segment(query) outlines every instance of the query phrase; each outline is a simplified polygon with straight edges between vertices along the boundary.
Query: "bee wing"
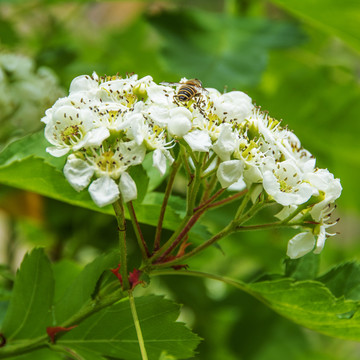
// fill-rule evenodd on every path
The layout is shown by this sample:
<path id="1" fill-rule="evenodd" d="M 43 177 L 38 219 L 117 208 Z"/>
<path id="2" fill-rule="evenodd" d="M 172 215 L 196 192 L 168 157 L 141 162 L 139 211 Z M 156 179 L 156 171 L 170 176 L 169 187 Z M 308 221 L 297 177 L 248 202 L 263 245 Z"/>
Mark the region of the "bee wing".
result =
<path id="1" fill-rule="evenodd" d="M 196 86 L 193 87 L 196 88 L 197 92 L 203 94 L 207 94 L 209 93 L 207 89 L 202 87 Z"/>
<path id="2" fill-rule="evenodd" d="M 160 82 L 160 85 L 169 86 L 176 86 L 181 85 L 180 83 L 172 82 Z"/>

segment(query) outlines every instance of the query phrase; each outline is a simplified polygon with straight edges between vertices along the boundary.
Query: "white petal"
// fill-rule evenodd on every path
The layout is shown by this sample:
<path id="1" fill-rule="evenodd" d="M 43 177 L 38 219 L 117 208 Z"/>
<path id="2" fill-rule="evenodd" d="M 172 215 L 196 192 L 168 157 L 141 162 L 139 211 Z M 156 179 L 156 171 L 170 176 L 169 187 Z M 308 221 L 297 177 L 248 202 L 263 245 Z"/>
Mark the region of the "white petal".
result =
<path id="1" fill-rule="evenodd" d="M 80 159 L 73 157 L 70 155 L 64 167 L 64 174 L 66 178 L 70 184 L 76 191 L 80 191 L 84 189 L 89 183 L 94 173 L 94 169 L 86 162 Z"/>
<path id="2" fill-rule="evenodd" d="M 62 147 L 64 148 L 56 147 L 47 147 L 46 150 L 49 154 L 55 157 L 60 157 L 68 153 L 70 149 L 69 147 Z"/>
<path id="3" fill-rule="evenodd" d="M 217 176 L 220 183 L 223 188 L 227 187 L 239 180 L 243 172 L 243 162 L 240 160 L 231 160 L 223 162 L 219 165 L 217 172 Z"/>
<path id="4" fill-rule="evenodd" d="M 282 208 L 278 213 L 274 215 L 275 217 L 282 221 L 283 220 L 285 219 L 297 209 L 297 206 L 293 205 L 289 205 Z"/>
<path id="5" fill-rule="evenodd" d="M 109 130 L 105 127 L 100 127 L 94 129 L 90 131 L 85 135 L 84 139 L 74 146 L 73 145 L 73 150 L 77 151 L 83 147 L 98 146 L 107 138 L 111 135 L 110 134 Z"/>
<path id="6" fill-rule="evenodd" d="M 209 152 L 210 148 L 212 147 L 212 143 L 209 135 L 206 131 L 202 131 L 197 129 L 188 133 L 183 137 L 184 139 L 189 145 L 193 151 L 205 152 Z"/>
<path id="7" fill-rule="evenodd" d="M 174 135 L 181 137 L 188 133 L 190 130 L 192 126 L 191 120 L 192 116 L 190 111 L 187 109 L 183 107 L 176 107 L 178 108 L 171 109 L 170 112 L 170 118 L 168 124 L 168 129 L 171 134 Z"/>
<path id="8" fill-rule="evenodd" d="M 121 176 L 120 178 L 119 187 L 123 200 L 125 203 L 135 199 L 137 198 L 137 189 L 136 184 L 132 178 L 128 173 L 124 172 Z"/>
<path id="9" fill-rule="evenodd" d="M 162 177 L 165 173 L 166 169 L 166 158 L 162 151 L 160 149 L 156 149 L 153 153 L 153 165 L 159 172 Z"/>
<path id="10" fill-rule="evenodd" d="M 230 124 L 224 124 L 221 129 L 221 131 L 217 141 L 216 142 L 213 147 L 214 152 L 219 156 L 221 160 L 225 161 L 230 160 L 230 157 L 233 152 L 238 145 L 236 141 L 236 136 L 234 132 L 233 132 Z"/>
<path id="11" fill-rule="evenodd" d="M 120 192 L 118 187 L 115 181 L 108 176 L 102 176 L 91 183 L 88 190 L 93 201 L 100 207 L 102 207 L 113 203 L 119 198 Z"/>
<path id="12" fill-rule="evenodd" d="M 246 184 L 243 179 L 244 178 L 240 177 L 239 180 L 234 183 L 228 187 L 228 190 L 231 191 L 238 192 L 242 191 L 246 189 Z"/>
<path id="13" fill-rule="evenodd" d="M 161 127 L 163 127 L 167 126 L 170 115 L 169 114 L 169 110 L 168 108 L 156 105 L 151 105 L 148 110 L 149 115 L 152 120 L 158 125 Z"/>
<path id="14" fill-rule="evenodd" d="M 308 253 L 314 248 L 315 242 L 315 238 L 313 234 L 309 232 L 304 232 L 294 236 L 288 243 L 287 254 L 290 258 L 295 259 L 300 257 Z"/>
<path id="15" fill-rule="evenodd" d="M 82 75 L 73 79 L 70 85 L 70 93 L 73 93 L 81 91 L 87 91 L 91 90 L 96 89 L 98 88 L 98 84 L 97 80 L 91 78 L 90 76 L 86 75 Z"/>

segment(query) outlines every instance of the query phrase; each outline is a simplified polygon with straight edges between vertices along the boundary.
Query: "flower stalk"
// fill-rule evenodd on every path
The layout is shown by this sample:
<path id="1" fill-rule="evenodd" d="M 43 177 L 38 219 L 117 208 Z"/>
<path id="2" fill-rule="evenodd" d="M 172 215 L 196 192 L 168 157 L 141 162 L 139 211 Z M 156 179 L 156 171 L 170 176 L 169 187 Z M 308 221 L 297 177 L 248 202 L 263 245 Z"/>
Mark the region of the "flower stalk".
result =
<path id="1" fill-rule="evenodd" d="M 130 289 L 130 284 L 128 279 L 127 260 L 126 232 L 126 222 L 123 203 L 122 203 L 121 198 L 112 204 L 115 212 L 116 217 L 118 226 L 119 239 L 120 261 L 120 269 L 119 269 L 122 280 L 122 286 L 124 291 Z"/>

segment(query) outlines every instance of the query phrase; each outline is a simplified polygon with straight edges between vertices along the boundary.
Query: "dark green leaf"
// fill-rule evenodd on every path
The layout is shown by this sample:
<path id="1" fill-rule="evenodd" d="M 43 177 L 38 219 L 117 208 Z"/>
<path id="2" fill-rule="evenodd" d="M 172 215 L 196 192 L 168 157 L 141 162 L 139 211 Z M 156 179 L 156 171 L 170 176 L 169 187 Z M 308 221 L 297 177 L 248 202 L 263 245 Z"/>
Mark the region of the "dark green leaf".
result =
<path id="1" fill-rule="evenodd" d="M 286 259 L 285 262 L 286 267 L 285 272 L 285 276 L 293 278 L 297 280 L 315 279 L 318 273 L 320 256 L 310 253 L 298 259 Z"/>
<path id="2" fill-rule="evenodd" d="M 150 22 L 155 26 L 165 41 L 164 50 L 165 59 L 170 69 L 180 75 L 175 81 L 179 81 L 180 77 L 195 78 L 201 79 L 205 87 L 214 87 L 222 90 L 226 84 L 230 88 L 256 84 L 260 80 L 261 75 L 267 64 L 268 50 L 275 48 L 281 48 L 295 45 L 302 41 L 304 37 L 294 25 L 266 20 L 258 18 L 245 18 L 233 17 L 223 14 L 215 14 L 198 11 L 166 12 L 150 18 Z"/>
<path id="3" fill-rule="evenodd" d="M 12 46 L 13 45 L 17 42 L 18 42 L 19 38 L 18 35 L 15 30 L 12 23 L 7 20 L 0 17 L 0 30 L 1 38 L 0 36 L 1 43 Z"/>
<path id="4" fill-rule="evenodd" d="M 8 311 L 4 320 L 2 331 L 8 341 L 14 339 L 27 339 L 36 337 L 45 334 L 47 326 L 51 325 L 52 321 L 51 311 L 54 289 L 54 281 L 51 266 L 49 261 L 45 255 L 43 249 L 34 249 L 31 253 L 26 254 L 16 277 L 15 283 Z"/>
<path id="5" fill-rule="evenodd" d="M 102 356 L 110 356 L 117 359 L 132 360 L 137 360 L 141 358 L 138 342 L 131 313 L 128 299 L 123 299 L 118 303 L 102 311 L 87 319 L 76 328 L 62 337 L 57 343 L 75 350 L 86 349 Z M 180 359 L 186 359 L 194 355 L 193 351 L 199 342 L 199 338 L 182 324 L 176 321 L 179 314 L 179 306 L 170 301 L 157 296 L 147 296 L 135 298 L 137 311 L 149 359 L 158 359 L 163 351 Z"/>
<path id="6" fill-rule="evenodd" d="M 62 259 L 61 261 L 57 262 L 52 265 L 54 274 L 55 284 L 54 299 L 54 303 L 57 303 L 64 295 L 67 289 L 76 277 L 80 274 L 81 270 L 80 266 L 74 262 L 66 259 Z"/>
<path id="7" fill-rule="evenodd" d="M 54 306 L 54 312 L 55 322 L 54 326 L 60 324 L 71 317 L 73 315 L 84 305 L 90 300 L 99 279 L 103 272 L 115 268 L 118 264 L 120 258 L 118 252 L 114 251 L 115 252 L 100 256 L 91 263 L 86 266 L 82 272 L 78 275 L 61 296 L 57 294 L 58 301 Z"/>
<path id="8" fill-rule="evenodd" d="M 347 299 L 356 300 L 360 300 L 360 264 L 356 262 L 348 262 L 340 265 L 332 269 L 327 273 L 317 279 L 319 281 L 325 284 L 337 298 L 343 296 Z"/>
<path id="9" fill-rule="evenodd" d="M 49 349 L 43 349 L 39 350 L 33 351 L 32 352 L 22 355 L 14 357 L 11 357 L 12 360 L 35 360 L 33 359 L 40 360 L 62 360 L 63 358 L 61 355 Z"/>

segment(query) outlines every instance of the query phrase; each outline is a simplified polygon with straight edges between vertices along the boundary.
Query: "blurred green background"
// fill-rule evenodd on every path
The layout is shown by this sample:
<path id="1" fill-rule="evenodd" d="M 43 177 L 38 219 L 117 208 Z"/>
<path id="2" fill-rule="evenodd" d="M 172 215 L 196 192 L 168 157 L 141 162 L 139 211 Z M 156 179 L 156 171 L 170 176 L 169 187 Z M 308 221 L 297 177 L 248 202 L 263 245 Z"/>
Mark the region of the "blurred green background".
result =
<path id="1" fill-rule="evenodd" d="M 316 158 L 318 167 L 326 167 L 341 180 L 343 190 L 335 215 L 341 219 L 335 230 L 340 234 L 329 239 L 321 256 L 320 274 L 332 265 L 349 259 L 360 260 L 359 192 L 360 160 L 359 140 L 360 124 L 360 2 L 352 0 L 276 0 L 272 1 L 250 0 L 209 1 L 203 0 L 129 1 L 96 2 L 20 1 L 0 1 L 0 52 L 21 54 L 33 59 L 36 68 L 46 67 L 52 70 L 65 94 L 73 77 L 95 71 L 100 75 L 136 73 L 140 76 L 152 75 L 155 81 L 178 81 L 182 77 L 201 79 L 205 87 L 214 87 L 221 91 L 236 89 L 246 92 L 255 102 L 294 131 L 304 145 Z M 196 359 L 212 360 L 333 359 L 359 359 L 360 348 L 357 343 L 329 338 L 299 327 L 277 315 L 249 296 L 214 282 L 188 278 L 154 278 L 148 291 L 165 294 L 183 304 L 182 319 L 204 339 Z M 44 245 L 53 261 L 65 259 L 81 264 L 87 263 L 98 254 L 116 246 L 115 223 L 111 217 L 81 209 L 10 188 L 0 187 L 0 221 L 1 273 L 10 285 L 13 272 L 27 248 Z M 214 248 L 189 262 L 190 267 L 247 281 L 266 273 L 281 273 L 284 268 L 286 244 L 292 232 L 279 231 L 235 235 L 221 242 L 222 253 Z M 210 213 L 206 220 L 208 231 L 215 232 L 230 218 L 231 207 Z M 30 119 L 35 125 L 24 132 L 32 131 L 40 125 L 38 115 Z M 143 228 L 146 236 L 151 236 L 155 230 L 148 226 Z M 6 133 L 4 144 L 19 134 Z M 130 255 L 136 260 L 135 247 L 130 245 Z M 8 294 L 5 290 L 1 299 L 6 301 Z M 45 104 L 42 113 L 52 104 Z M 261 215 L 266 218 L 271 214 L 265 213 Z M 178 192 L 181 196 L 181 183 Z"/>

